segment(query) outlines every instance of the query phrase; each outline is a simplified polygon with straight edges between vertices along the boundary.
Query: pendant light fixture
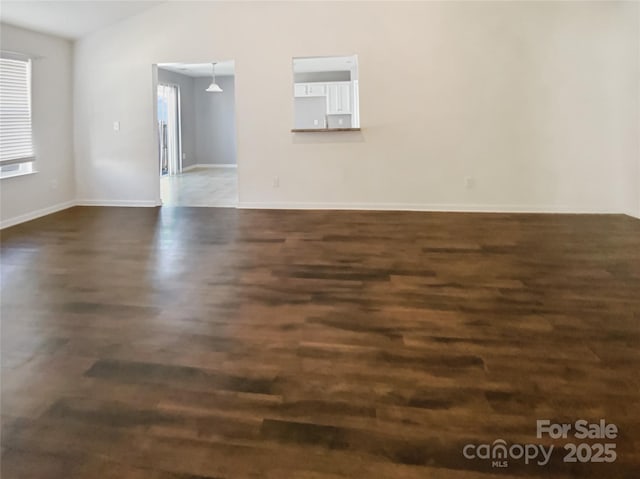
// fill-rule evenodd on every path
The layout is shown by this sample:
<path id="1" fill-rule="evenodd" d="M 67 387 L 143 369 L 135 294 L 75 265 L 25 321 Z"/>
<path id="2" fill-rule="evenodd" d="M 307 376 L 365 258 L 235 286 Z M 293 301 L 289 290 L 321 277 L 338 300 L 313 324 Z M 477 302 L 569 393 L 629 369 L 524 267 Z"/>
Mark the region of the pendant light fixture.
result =
<path id="1" fill-rule="evenodd" d="M 212 63 L 212 80 L 211 84 L 207 87 L 206 92 L 221 92 L 223 91 L 221 87 L 216 83 L 215 78 L 215 67 L 216 63 Z"/>

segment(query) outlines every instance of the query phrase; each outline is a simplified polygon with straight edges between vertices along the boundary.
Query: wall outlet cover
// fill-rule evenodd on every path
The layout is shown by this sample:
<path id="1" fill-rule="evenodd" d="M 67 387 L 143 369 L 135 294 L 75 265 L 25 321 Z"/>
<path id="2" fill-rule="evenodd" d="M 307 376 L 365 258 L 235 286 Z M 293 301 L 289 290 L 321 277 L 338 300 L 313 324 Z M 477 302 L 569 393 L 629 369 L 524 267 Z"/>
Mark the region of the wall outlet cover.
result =
<path id="1" fill-rule="evenodd" d="M 470 189 L 474 187 L 475 185 L 475 180 L 473 177 L 469 176 L 465 177 L 465 187 L 468 189 Z"/>

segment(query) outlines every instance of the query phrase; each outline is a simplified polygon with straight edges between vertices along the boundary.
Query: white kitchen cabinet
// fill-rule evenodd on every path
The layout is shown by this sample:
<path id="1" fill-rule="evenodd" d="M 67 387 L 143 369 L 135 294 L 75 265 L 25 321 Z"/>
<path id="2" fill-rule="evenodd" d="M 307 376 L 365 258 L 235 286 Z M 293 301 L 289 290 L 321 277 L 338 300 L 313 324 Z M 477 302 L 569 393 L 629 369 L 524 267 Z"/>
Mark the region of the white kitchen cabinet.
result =
<path id="1" fill-rule="evenodd" d="M 333 82 L 326 85 L 327 91 L 327 114 L 351 114 L 351 82 Z"/>
<path id="2" fill-rule="evenodd" d="M 326 94 L 326 86 L 325 84 L 317 83 L 311 83 L 307 85 L 308 89 L 307 90 L 307 96 L 325 96 Z"/>
<path id="3" fill-rule="evenodd" d="M 319 97 L 326 96 L 326 85 L 323 83 L 294 83 L 294 97 Z"/>

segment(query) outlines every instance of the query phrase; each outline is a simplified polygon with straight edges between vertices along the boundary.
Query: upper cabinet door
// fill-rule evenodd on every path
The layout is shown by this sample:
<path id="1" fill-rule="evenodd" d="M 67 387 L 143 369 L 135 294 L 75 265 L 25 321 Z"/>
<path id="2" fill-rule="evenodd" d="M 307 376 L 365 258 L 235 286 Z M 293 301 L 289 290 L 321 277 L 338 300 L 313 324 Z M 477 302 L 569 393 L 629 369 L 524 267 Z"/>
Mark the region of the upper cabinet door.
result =
<path id="1" fill-rule="evenodd" d="M 326 94 L 326 85 L 322 83 L 310 83 L 308 84 L 307 85 L 307 96 L 325 96 Z"/>
<path id="2" fill-rule="evenodd" d="M 350 91 L 351 87 L 351 82 L 337 82 L 333 83 L 327 84 L 328 108 L 328 114 L 351 114 L 351 95 Z"/>
<path id="3" fill-rule="evenodd" d="M 323 83 L 294 83 L 294 97 L 317 97 L 326 96 L 326 85 Z"/>

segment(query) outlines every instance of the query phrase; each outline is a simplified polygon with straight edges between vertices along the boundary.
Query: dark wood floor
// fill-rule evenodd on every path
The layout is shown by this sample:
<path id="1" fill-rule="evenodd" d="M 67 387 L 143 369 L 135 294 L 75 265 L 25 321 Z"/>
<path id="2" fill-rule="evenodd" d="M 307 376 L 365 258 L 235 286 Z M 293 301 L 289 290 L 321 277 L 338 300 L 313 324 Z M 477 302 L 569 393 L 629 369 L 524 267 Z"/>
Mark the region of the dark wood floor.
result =
<path id="1" fill-rule="evenodd" d="M 327 479 L 350 478 L 640 478 L 640 221 L 622 216 L 599 216 L 306 211 L 246 211 L 194 208 L 170 209 L 76 208 L 2 231 L 2 475 L 3 479 L 278 478 Z M 563 464 L 563 441 L 536 440 L 536 418 L 569 423 L 581 418 L 596 421 L 602 418 L 618 425 L 617 461 L 610 464 Z M 490 462 L 463 458 L 463 445 L 489 443 L 501 438 L 511 443 L 557 444 L 551 463 L 543 467 L 510 460 L 508 469 L 492 468 Z"/>

